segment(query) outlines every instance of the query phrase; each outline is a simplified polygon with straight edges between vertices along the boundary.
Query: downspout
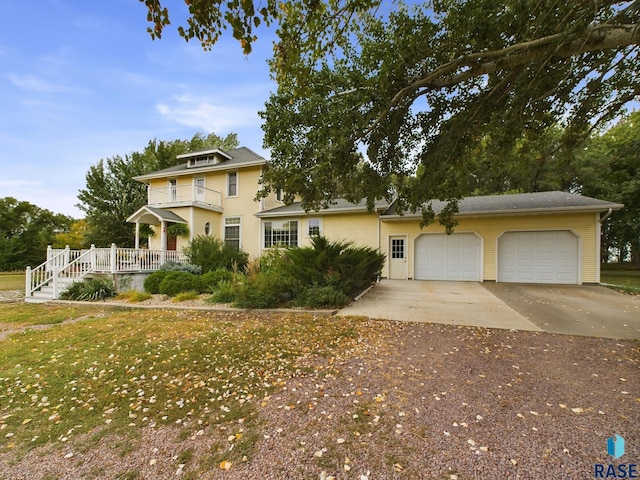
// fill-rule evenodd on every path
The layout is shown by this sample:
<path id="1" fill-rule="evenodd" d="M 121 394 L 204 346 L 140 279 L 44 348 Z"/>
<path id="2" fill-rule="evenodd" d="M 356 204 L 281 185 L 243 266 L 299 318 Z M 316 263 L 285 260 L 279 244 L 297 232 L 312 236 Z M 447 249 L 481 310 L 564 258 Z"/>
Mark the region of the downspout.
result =
<path id="1" fill-rule="evenodd" d="M 600 223 L 601 223 L 610 217 L 613 211 L 613 209 L 611 208 L 609 208 L 607 213 L 602 217 L 600 219 Z"/>
<path id="2" fill-rule="evenodd" d="M 603 217 L 599 217 L 599 222 L 597 225 L 597 237 L 596 260 L 597 269 L 596 272 L 596 282 L 599 284 L 601 280 L 600 276 L 601 274 L 600 270 L 601 264 L 601 232 L 602 232 L 601 228 L 602 224 L 605 220 L 611 216 L 613 209 L 609 208 L 607 213 Z"/>

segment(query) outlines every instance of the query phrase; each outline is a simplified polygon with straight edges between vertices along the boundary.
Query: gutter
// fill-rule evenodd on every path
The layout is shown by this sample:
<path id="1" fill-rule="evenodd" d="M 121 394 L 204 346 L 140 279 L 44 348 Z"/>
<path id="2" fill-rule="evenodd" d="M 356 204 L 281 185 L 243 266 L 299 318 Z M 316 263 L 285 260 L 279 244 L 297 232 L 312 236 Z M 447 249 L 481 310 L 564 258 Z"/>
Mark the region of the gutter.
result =
<path id="1" fill-rule="evenodd" d="M 504 215 L 507 216 L 511 215 L 532 214 L 557 213 L 578 213 L 594 211 L 599 212 L 603 210 L 603 207 L 593 206 L 576 206 L 572 207 L 543 207 L 523 209 L 495 210 L 487 210 L 471 212 L 457 212 L 454 216 L 458 218 L 463 217 L 486 216 Z M 421 218 L 421 214 L 416 214 L 402 215 L 395 214 L 391 215 L 383 215 L 380 217 L 384 220 L 399 220 L 415 218 Z M 616 204 L 612 207 L 606 207 L 610 212 L 614 209 L 619 209 L 624 206 L 620 204 Z M 611 214 L 606 213 L 605 219 Z"/>

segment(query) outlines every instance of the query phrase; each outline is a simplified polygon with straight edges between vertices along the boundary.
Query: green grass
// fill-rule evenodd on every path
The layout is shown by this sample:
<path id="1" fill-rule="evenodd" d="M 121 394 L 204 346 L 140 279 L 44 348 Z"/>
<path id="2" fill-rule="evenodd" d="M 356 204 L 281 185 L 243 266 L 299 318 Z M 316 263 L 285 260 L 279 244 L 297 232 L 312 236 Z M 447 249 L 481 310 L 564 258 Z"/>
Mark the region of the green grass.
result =
<path id="1" fill-rule="evenodd" d="M 0 272 L 0 291 L 13 290 L 24 290 L 25 286 L 25 273 L 5 272 Z"/>
<path id="2" fill-rule="evenodd" d="M 635 270 L 618 269 L 614 270 L 601 270 L 601 283 L 604 283 L 614 285 L 621 287 L 620 289 L 629 293 L 640 293 L 640 270 Z"/>
<path id="3" fill-rule="evenodd" d="M 62 305 L 32 304 L 21 303 L 17 304 L 0 304 L 0 323 L 11 324 L 13 328 L 25 326 L 43 325 L 56 324 L 88 314 L 95 313 L 95 310 L 81 307 Z"/>
<path id="4" fill-rule="evenodd" d="M 14 321 L 52 323 L 71 316 L 82 316 L 87 320 L 42 331 L 29 330 L 0 341 L 0 451 L 14 451 L 18 453 L 39 445 L 61 446 L 76 440 L 87 446 L 114 432 L 123 445 L 136 441 L 136 433 L 151 425 L 197 429 L 199 425 L 228 425 L 228 433 L 237 434 L 236 447 L 223 458 L 235 463 L 250 455 L 261 430 L 256 414 L 263 398 L 285 384 L 285 380 L 298 371 L 297 360 L 308 355 L 333 356 L 338 348 L 349 348 L 357 343 L 357 322 L 336 322 L 333 318 L 308 315 L 283 315 L 264 317 L 204 312 L 174 312 L 158 310 L 130 311 L 110 308 L 88 307 L 74 310 L 27 304 L 19 307 L 20 313 L 10 314 Z M 185 462 L 190 452 L 182 452 Z"/>

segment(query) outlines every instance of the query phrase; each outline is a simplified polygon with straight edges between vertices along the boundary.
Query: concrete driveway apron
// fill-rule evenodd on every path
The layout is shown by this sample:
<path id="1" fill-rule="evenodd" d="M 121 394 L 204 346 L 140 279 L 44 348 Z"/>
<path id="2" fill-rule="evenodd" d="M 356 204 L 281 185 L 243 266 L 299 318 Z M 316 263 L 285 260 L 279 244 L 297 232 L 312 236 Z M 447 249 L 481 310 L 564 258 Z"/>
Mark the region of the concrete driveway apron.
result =
<path id="1" fill-rule="evenodd" d="M 624 294 L 601 286 L 553 285 L 498 283 L 486 283 L 482 286 L 490 291 L 522 315 L 546 332 L 623 339 L 640 339 L 640 296 Z"/>
<path id="2" fill-rule="evenodd" d="M 476 282 L 455 282 L 392 280 L 382 280 L 360 299 L 338 312 L 339 316 L 363 316 L 393 320 L 475 326 L 495 328 L 541 331 L 540 327 L 530 321 Z"/>

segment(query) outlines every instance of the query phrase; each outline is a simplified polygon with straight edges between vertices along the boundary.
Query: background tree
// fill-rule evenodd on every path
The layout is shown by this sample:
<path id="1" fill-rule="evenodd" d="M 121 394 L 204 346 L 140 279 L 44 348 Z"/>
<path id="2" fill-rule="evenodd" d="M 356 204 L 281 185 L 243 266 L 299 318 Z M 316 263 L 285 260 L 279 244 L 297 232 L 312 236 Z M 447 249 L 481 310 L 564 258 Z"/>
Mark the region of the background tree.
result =
<path id="1" fill-rule="evenodd" d="M 86 188 L 80 190 L 78 197 L 81 203 L 77 206 L 86 213 L 87 229 L 85 238 L 87 243 L 102 247 L 115 243 L 119 246 L 131 248 L 134 244 L 134 225 L 126 222 L 128 217 L 147 203 L 147 191 L 145 185 L 132 179 L 134 177 L 183 163 L 175 157 L 183 153 L 211 148 L 231 149 L 238 146 L 237 134 L 232 133 L 223 138 L 213 133 L 206 135 L 198 133 L 190 140 L 161 141 L 151 140 L 142 152 L 134 152 L 123 157 L 118 155 L 101 160 L 90 168 L 86 176 Z"/>
<path id="2" fill-rule="evenodd" d="M 457 199 L 469 193 L 469 167 L 463 160 L 489 136 L 501 151 L 512 151 L 525 132 L 534 144 L 553 124 L 562 126 L 560 142 L 567 152 L 576 147 L 596 124 L 615 119 L 630 101 L 638 98 L 640 23 L 639 1 L 559 2 L 552 0 L 470 0 L 433 0 L 409 8 L 398 2 L 387 12 L 380 1 L 357 0 L 334 2 L 295 0 L 288 2 L 269 2 L 259 9 L 253 2 L 190 0 L 188 26 L 178 30 L 187 39 L 196 38 L 208 49 L 228 26 L 247 52 L 257 38 L 255 28 L 263 21 L 276 21 L 278 38 L 270 66 L 279 86 L 264 110 L 265 146 L 271 149 L 272 165 L 266 175 L 263 196 L 275 188 L 284 188 L 290 201 L 299 193 L 307 209 L 325 206 L 347 186 L 349 200 L 399 196 L 403 208 L 423 212 L 425 223 L 434 219 L 427 202 L 434 198 L 452 201 L 440 221 L 452 227 Z M 169 23 L 168 10 L 157 0 L 145 0 L 155 39 Z M 363 153 L 367 161 L 361 169 Z"/>
<path id="3" fill-rule="evenodd" d="M 56 214 L 25 201 L 19 201 L 11 196 L 0 199 L 0 271 L 7 271 L 22 270 L 27 266 L 36 266 L 46 260 L 46 247 L 53 242 L 56 234 L 68 230 L 73 220 L 72 218 L 61 214 Z"/>
<path id="4" fill-rule="evenodd" d="M 622 210 L 614 211 L 603 227 L 603 234 L 601 243 L 602 253 L 601 257 L 603 262 L 607 261 L 612 251 L 618 252 L 617 261 L 630 260 L 633 265 L 640 266 L 640 112 L 634 112 L 602 134 L 593 136 L 579 154 L 579 183 L 582 194 L 604 198 L 626 205 Z"/>
<path id="5" fill-rule="evenodd" d="M 58 249 L 68 246 L 72 249 L 84 249 L 90 246 L 86 238 L 87 230 L 87 221 L 83 219 L 81 220 L 73 221 L 70 225 L 68 231 L 64 231 L 59 233 L 56 233 L 51 247 Z"/>

